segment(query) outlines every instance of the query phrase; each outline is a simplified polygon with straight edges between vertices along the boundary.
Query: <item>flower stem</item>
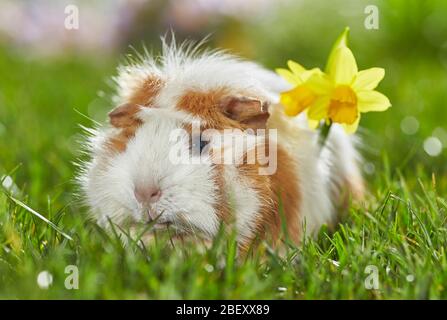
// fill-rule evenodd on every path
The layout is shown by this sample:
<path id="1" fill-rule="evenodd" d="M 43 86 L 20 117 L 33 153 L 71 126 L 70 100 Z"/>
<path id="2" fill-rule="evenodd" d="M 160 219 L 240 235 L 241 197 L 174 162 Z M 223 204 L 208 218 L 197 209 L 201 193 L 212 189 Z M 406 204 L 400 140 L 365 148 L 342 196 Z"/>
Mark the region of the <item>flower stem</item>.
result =
<path id="1" fill-rule="evenodd" d="M 330 131 L 331 125 L 332 127 L 332 123 L 329 119 L 329 121 L 325 121 L 323 125 L 320 127 L 319 132 L 319 142 L 321 149 L 322 150 L 325 145 L 327 139 Z"/>

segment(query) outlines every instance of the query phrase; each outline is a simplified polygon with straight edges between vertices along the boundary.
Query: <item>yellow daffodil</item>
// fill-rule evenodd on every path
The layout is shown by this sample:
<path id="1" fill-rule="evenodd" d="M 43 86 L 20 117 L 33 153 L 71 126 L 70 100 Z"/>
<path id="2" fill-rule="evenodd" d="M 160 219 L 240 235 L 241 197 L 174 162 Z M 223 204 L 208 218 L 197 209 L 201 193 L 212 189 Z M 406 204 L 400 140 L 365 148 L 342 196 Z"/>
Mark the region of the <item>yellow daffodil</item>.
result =
<path id="1" fill-rule="evenodd" d="M 356 131 L 360 118 L 361 113 L 376 111 L 383 111 L 389 108 L 391 104 L 386 96 L 374 90 L 383 78 L 385 73 L 384 69 L 380 68 L 372 68 L 361 71 L 358 71 L 356 61 L 350 49 L 346 46 L 339 46 L 333 50 L 332 58 L 329 63 L 327 73 L 320 73 L 312 75 L 312 79 L 307 82 L 307 86 L 320 97 L 318 105 L 308 111 L 308 115 L 311 120 L 320 120 L 325 119 L 335 123 L 343 124 L 346 131 L 351 133 Z"/>
<path id="2" fill-rule="evenodd" d="M 322 71 L 317 68 L 307 70 L 299 64 L 293 61 L 289 60 L 287 64 L 290 70 L 280 68 L 275 71 L 280 75 L 294 87 L 290 90 L 282 93 L 280 99 L 281 104 L 284 106 L 285 113 L 289 116 L 295 116 L 308 108 L 313 103 L 314 103 L 317 97 L 315 93 L 306 85 L 306 83 L 312 75 Z"/>
<path id="3" fill-rule="evenodd" d="M 277 73 L 294 86 L 291 90 L 281 93 L 280 102 L 284 106 L 286 115 L 294 116 L 306 110 L 310 127 L 317 127 L 321 120 L 325 120 L 326 124 L 337 123 L 342 124 L 347 132 L 351 133 L 356 131 L 362 113 L 373 111 L 383 111 L 391 106 L 387 97 L 374 90 L 383 78 L 385 73 L 383 68 L 375 68 L 359 71 L 353 54 L 346 44 L 349 30 L 347 27 L 334 44 L 330 54 L 325 72 L 317 68 L 307 70 L 296 62 L 288 61 L 289 70 L 285 69 L 277 69 Z"/>

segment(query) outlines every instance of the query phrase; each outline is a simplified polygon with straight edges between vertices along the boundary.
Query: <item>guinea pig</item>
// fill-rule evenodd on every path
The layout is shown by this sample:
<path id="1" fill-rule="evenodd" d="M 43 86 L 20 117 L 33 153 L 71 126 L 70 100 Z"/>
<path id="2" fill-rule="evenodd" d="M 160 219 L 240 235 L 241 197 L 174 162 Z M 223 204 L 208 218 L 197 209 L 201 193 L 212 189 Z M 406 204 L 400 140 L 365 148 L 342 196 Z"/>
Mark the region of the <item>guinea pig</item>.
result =
<path id="1" fill-rule="evenodd" d="M 285 115 L 279 101 L 279 93 L 291 88 L 280 77 L 258 65 L 221 51 L 198 50 L 194 46 L 169 44 L 164 43 L 161 55 L 153 58 L 148 54 L 119 67 L 115 81 L 117 85 L 116 107 L 108 113 L 110 124 L 89 130 L 88 146 L 89 160 L 83 163 L 78 179 L 90 211 L 100 224 L 107 225 L 108 220 L 119 225 L 153 222 L 156 229 L 170 226 L 180 234 L 197 234 L 206 239 L 213 239 L 222 224 L 235 227 L 239 246 L 247 247 L 256 239 L 268 239 L 277 244 L 285 235 L 297 245 L 304 236 L 315 234 L 322 225 L 334 225 L 341 211 L 345 210 L 350 197 L 361 198 L 364 186 L 359 167 L 361 160 L 355 148 L 357 139 L 344 133 L 343 129 L 334 125 L 323 149 L 318 142 L 318 132 L 308 128 L 305 114 L 292 118 Z"/>

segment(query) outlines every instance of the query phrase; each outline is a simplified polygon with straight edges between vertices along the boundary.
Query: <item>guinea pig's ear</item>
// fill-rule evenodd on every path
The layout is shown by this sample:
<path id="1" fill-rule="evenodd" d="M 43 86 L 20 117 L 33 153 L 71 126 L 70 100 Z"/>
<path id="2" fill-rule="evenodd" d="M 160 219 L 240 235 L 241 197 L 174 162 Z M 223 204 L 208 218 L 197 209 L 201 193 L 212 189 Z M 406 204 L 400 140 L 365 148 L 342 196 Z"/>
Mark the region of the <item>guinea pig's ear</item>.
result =
<path id="1" fill-rule="evenodd" d="M 110 123 L 113 127 L 120 128 L 130 126 L 135 124 L 139 120 L 135 116 L 141 108 L 138 104 L 126 103 L 115 108 L 108 114 Z"/>
<path id="2" fill-rule="evenodd" d="M 243 124 L 250 128 L 257 129 L 263 129 L 266 127 L 266 123 L 269 117 L 268 108 L 268 103 L 255 98 L 245 97 L 230 96 L 222 99 L 221 104 L 222 111 L 226 116 Z"/>

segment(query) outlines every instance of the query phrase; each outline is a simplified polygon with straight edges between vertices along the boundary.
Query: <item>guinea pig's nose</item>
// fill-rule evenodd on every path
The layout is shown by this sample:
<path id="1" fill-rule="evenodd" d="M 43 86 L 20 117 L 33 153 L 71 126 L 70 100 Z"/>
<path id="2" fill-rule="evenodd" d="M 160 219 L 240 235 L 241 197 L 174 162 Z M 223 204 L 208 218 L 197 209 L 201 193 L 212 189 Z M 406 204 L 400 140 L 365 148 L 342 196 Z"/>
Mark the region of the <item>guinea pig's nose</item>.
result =
<path id="1" fill-rule="evenodd" d="M 134 193 L 136 200 L 142 204 L 148 204 L 153 203 L 159 200 L 161 196 L 161 191 L 159 187 L 154 185 L 150 185 L 152 186 L 136 186 L 134 190 Z"/>

